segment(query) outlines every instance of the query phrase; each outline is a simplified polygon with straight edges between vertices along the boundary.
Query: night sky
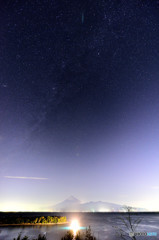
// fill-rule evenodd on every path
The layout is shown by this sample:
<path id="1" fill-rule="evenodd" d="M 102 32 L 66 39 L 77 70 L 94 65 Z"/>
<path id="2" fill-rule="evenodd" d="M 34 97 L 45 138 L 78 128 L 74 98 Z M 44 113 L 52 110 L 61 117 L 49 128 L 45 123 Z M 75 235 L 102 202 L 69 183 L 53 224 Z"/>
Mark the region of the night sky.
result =
<path id="1" fill-rule="evenodd" d="M 73 195 L 83 201 L 104 201 L 141 207 L 153 210 L 159 210 L 159 65 L 159 1 L 127 0 L 42 0 L 24 1 L 17 0 L 11 1 L 7 0 L 0 3 L 0 210 L 47 210 L 52 205 L 63 200 L 69 196 Z"/>

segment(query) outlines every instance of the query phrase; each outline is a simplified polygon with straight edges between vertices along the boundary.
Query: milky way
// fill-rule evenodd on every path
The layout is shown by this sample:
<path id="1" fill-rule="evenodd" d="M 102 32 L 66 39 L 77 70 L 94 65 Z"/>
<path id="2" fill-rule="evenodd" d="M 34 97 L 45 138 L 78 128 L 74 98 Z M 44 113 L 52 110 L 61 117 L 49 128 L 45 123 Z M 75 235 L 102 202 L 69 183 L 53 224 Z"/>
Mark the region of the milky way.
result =
<path id="1" fill-rule="evenodd" d="M 147 207 L 154 197 L 159 197 L 153 187 L 159 185 L 158 169 L 159 120 L 159 17 L 158 13 L 159 7 L 158 1 L 111 1 L 70 1 L 50 1 L 21 1 L 4 1 L 0 5 L 0 134 L 0 187 L 3 194 L 2 204 L 16 195 L 19 201 L 25 201 L 20 194 L 25 185 L 26 191 L 23 197 L 29 196 L 33 203 L 46 204 L 52 199 L 56 201 L 68 195 L 73 194 L 85 200 L 103 200 L 140 205 L 146 200 Z M 14 179 L 14 183 L 3 176 L 19 176 L 43 178 L 49 178 L 41 186 L 47 197 L 46 203 L 43 197 L 39 200 L 40 190 L 40 184 L 38 180 L 32 185 L 26 181 Z M 15 193 L 11 192 L 12 184 L 17 187 Z M 54 189 L 54 194 L 50 192 L 50 188 Z M 152 199 L 146 193 L 151 192 Z M 57 178 L 59 183 L 54 184 Z"/>

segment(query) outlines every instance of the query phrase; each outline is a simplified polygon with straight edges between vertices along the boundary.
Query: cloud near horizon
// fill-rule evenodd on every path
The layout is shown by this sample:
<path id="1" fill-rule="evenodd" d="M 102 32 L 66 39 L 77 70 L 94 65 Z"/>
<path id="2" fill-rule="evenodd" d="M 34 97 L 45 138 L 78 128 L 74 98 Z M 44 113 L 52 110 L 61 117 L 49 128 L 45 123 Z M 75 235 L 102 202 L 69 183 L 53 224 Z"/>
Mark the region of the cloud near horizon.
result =
<path id="1" fill-rule="evenodd" d="M 48 178 L 32 177 L 18 176 L 4 176 L 4 178 L 17 179 L 21 179 L 34 180 L 48 180 Z"/>

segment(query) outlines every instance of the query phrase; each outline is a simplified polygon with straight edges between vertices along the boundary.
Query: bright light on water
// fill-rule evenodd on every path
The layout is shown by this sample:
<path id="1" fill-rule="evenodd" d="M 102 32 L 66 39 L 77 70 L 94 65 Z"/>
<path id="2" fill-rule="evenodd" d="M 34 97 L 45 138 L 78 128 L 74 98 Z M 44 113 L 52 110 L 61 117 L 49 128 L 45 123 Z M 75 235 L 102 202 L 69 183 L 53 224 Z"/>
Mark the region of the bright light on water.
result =
<path id="1" fill-rule="evenodd" d="M 79 230 L 84 230 L 87 228 L 85 227 L 80 226 L 80 225 L 77 219 L 73 219 L 75 220 L 72 220 L 69 226 L 61 227 L 61 229 L 68 230 L 74 231 L 73 232 L 75 236 L 76 234 Z"/>
<path id="2" fill-rule="evenodd" d="M 78 232 L 80 228 L 78 221 L 79 220 L 73 220 L 71 223 L 71 224 L 70 228 L 73 232 L 75 236 L 77 232 Z"/>

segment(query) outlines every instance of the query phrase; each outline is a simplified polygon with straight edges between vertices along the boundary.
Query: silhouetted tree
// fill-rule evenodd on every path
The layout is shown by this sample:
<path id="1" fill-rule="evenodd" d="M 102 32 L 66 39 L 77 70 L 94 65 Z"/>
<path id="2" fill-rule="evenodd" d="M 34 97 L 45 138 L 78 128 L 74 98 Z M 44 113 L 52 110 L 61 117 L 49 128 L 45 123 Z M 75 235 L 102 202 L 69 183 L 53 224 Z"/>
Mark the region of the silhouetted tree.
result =
<path id="1" fill-rule="evenodd" d="M 21 232 L 16 239 L 15 237 L 13 240 L 27 240 L 30 239 L 26 236 L 25 235 L 22 239 L 21 236 Z"/>
<path id="2" fill-rule="evenodd" d="M 64 237 L 61 238 L 61 240 L 73 240 L 74 238 L 74 236 L 73 231 L 67 231 L 67 232 Z"/>
<path id="3" fill-rule="evenodd" d="M 80 231 L 77 232 L 75 236 L 74 235 L 72 230 L 68 231 L 65 235 L 65 236 L 60 239 L 63 240 L 74 240 L 72 239 L 77 240 L 96 240 L 96 238 L 92 235 L 90 225 L 88 229 L 86 229 L 86 232 L 82 234 L 81 235 Z"/>
<path id="4" fill-rule="evenodd" d="M 86 229 L 85 240 L 96 240 L 96 238 L 92 235 L 90 225 L 88 229 Z"/>
<path id="5" fill-rule="evenodd" d="M 116 229 L 116 232 L 117 236 L 124 240 L 130 239 L 135 240 L 136 240 L 136 238 L 134 234 L 135 233 L 138 226 L 142 219 L 141 218 L 133 220 L 132 215 L 132 207 L 126 206 L 122 207 L 125 209 L 126 213 L 124 213 L 122 217 L 115 218 L 119 220 L 119 222 L 120 226 L 114 226 L 112 227 Z"/>
<path id="6" fill-rule="evenodd" d="M 25 236 L 22 238 L 21 237 L 21 232 L 16 239 L 15 237 L 13 240 L 29 240 L 29 237 Z M 47 240 L 46 236 L 44 234 L 43 237 L 40 233 L 38 236 L 38 238 L 34 238 L 33 240 Z M 31 239 L 30 238 L 30 240 L 31 240 Z"/>

